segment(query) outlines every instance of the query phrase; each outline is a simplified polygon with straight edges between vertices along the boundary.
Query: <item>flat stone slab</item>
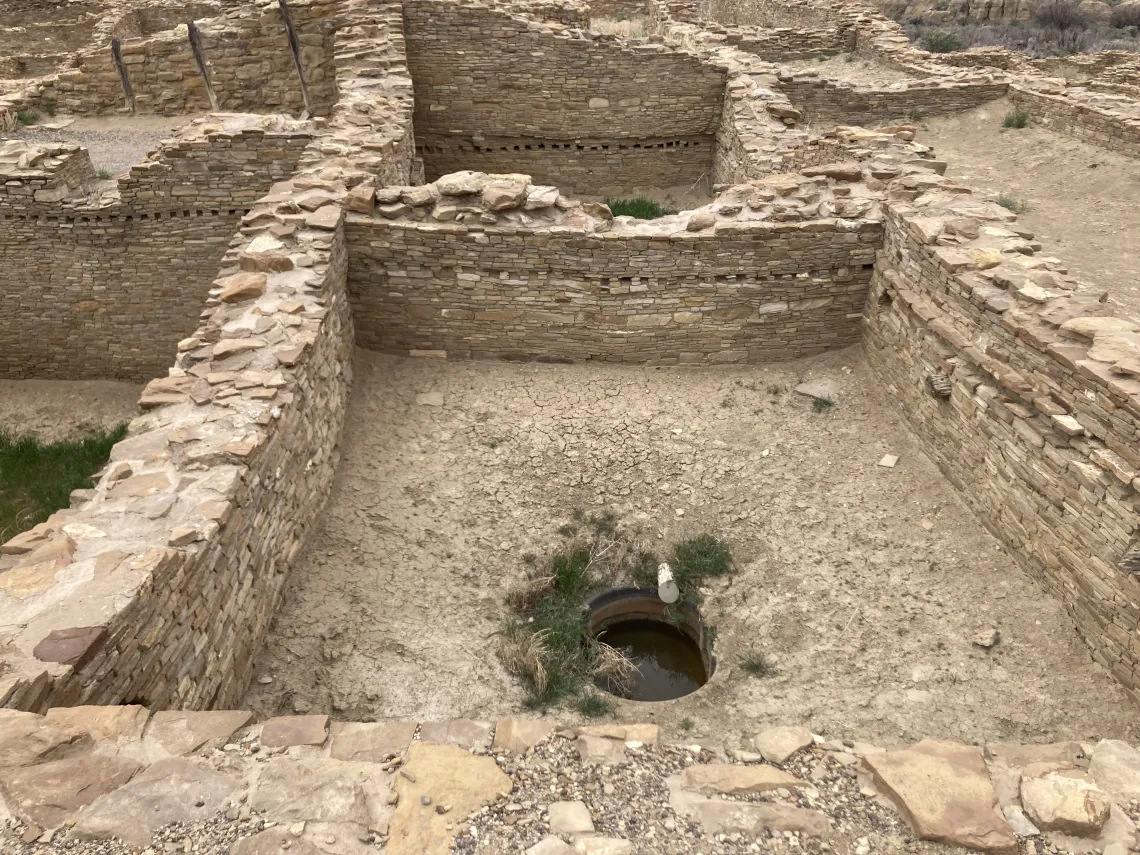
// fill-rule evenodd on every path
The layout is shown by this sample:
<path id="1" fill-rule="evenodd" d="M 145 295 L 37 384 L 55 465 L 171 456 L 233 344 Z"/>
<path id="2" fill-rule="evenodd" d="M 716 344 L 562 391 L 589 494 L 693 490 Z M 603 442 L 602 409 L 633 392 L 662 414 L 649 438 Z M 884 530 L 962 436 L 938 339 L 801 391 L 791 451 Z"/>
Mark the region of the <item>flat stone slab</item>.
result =
<path id="1" fill-rule="evenodd" d="M 250 807 L 282 822 L 320 822 L 353 823 L 363 826 L 370 825 L 371 816 L 359 769 L 350 764 L 324 758 L 299 759 L 278 755 L 263 765 L 255 788 L 249 800 Z"/>
<path id="2" fill-rule="evenodd" d="M 701 825 L 708 834 L 746 834 L 755 836 L 766 829 L 777 831 L 792 831 L 815 837 L 826 837 L 830 832 L 830 819 L 821 812 L 779 803 L 751 803 L 710 798 L 685 790 L 683 776 L 673 776 L 666 780 L 670 793 L 669 804 L 678 815 Z"/>
<path id="3" fill-rule="evenodd" d="M 141 738 L 150 713 L 145 707 L 136 705 L 122 706 L 80 706 L 68 708 L 52 708 L 46 714 L 47 721 L 86 731 L 96 742 L 107 743 L 136 740 Z"/>
<path id="4" fill-rule="evenodd" d="M 217 745 L 225 742 L 239 729 L 249 724 L 253 718 L 253 713 L 246 711 L 160 711 L 152 715 L 146 737 L 155 741 L 170 754 L 179 755 L 190 754 L 209 744 Z"/>
<path id="5" fill-rule="evenodd" d="M 51 829 L 61 826 L 74 812 L 126 783 L 142 769 L 142 765 L 133 761 L 115 757 L 95 756 L 83 756 L 5 771 L 0 777 L 0 791 L 11 808 L 24 822 Z"/>
<path id="6" fill-rule="evenodd" d="M 939 842 L 1008 855 L 1017 855 L 1017 842 L 1008 824 L 996 814 L 997 796 L 979 749 L 945 741 L 925 740 L 910 748 L 865 756 L 863 761 L 872 771 L 876 784 L 896 805 L 920 837 Z"/>
<path id="7" fill-rule="evenodd" d="M 783 764 L 802 749 L 809 747 L 813 744 L 813 738 L 811 733 L 808 729 L 800 727 L 775 727 L 763 731 L 754 736 L 753 743 L 756 750 L 769 762 Z"/>
<path id="8" fill-rule="evenodd" d="M 1140 799 L 1140 752 L 1129 744 L 1119 740 L 1102 740 L 1096 746 L 1093 752 L 1089 768 L 1090 776 L 1102 790 L 1119 799 L 1124 800 Z"/>
<path id="9" fill-rule="evenodd" d="M 395 779 L 399 801 L 390 823 L 386 855 L 446 855 L 464 817 L 510 793 L 514 786 L 491 757 L 478 757 L 457 746 L 418 742 L 411 744 L 407 762 Z M 439 814 L 437 807 L 447 811 Z"/>
<path id="10" fill-rule="evenodd" d="M 574 849 L 560 838 L 553 835 L 549 835 L 541 840 L 536 844 L 525 850 L 525 855 L 573 855 Z"/>
<path id="11" fill-rule="evenodd" d="M 21 711 L 0 709 L 0 769 L 30 765 L 90 753 L 95 743 L 87 732 L 65 724 L 48 721 L 45 717 Z"/>
<path id="12" fill-rule="evenodd" d="M 589 809 L 583 801 L 560 801 L 552 803 L 548 806 L 549 828 L 556 835 L 568 835 L 591 834 L 595 829 Z"/>
<path id="13" fill-rule="evenodd" d="M 1082 837 L 1094 837 L 1098 835 L 1109 818 L 1112 808 L 1112 802 L 1108 795 L 1094 784 L 1082 770 L 1053 771 L 1039 777 L 1023 778 L 1020 789 L 1022 802 L 1029 817 L 1039 828 Z"/>
<path id="14" fill-rule="evenodd" d="M 351 761 L 381 762 L 395 755 L 402 755 L 409 747 L 416 731 L 417 724 L 413 722 L 349 723 L 336 722 L 331 725 L 331 755 L 334 759 Z"/>
<path id="15" fill-rule="evenodd" d="M 81 811 L 71 833 L 82 839 L 119 838 L 140 849 L 149 845 L 155 831 L 171 822 L 190 822 L 207 819 L 219 810 L 227 800 L 242 788 L 239 781 L 182 758 L 169 758 L 155 763 L 124 786 L 103 796 Z"/>
<path id="16" fill-rule="evenodd" d="M 302 715 L 277 717 L 270 719 L 263 725 L 260 738 L 261 745 L 267 747 L 287 747 L 299 745 L 322 746 L 327 738 L 328 715 Z"/>
<path id="17" fill-rule="evenodd" d="M 579 855 L 634 855 L 634 846 L 631 841 L 619 838 L 597 837 L 586 837 L 578 840 L 574 843 L 573 851 Z"/>
<path id="18" fill-rule="evenodd" d="M 623 742 L 618 740 L 586 735 L 578 736 L 576 743 L 581 761 L 586 763 L 600 765 L 617 765 L 629 762 Z"/>
<path id="19" fill-rule="evenodd" d="M 606 738 L 622 741 L 637 741 L 649 745 L 658 745 L 660 731 L 659 726 L 652 724 L 632 724 L 626 725 L 614 724 L 585 726 L 577 728 L 577 733 L 585 736 Z"/>
<path id="20" fill-rule="evenodd" d="M 834 400 L 837 395 L 839 390 L 838 384 L 835 380 L 821 378 L 815 380 L 807 381 L 796 386 L 793 390 L 797 393 L 815 399 L 827 399 Z"/>
<path id="21" fill-rule="evenodd" d="M 504 719 L 497 722 L 495 729 L 495 736 L 492 749 L 495 753 L 506 752 L 522 755 L 553 733 L 555 727 L 553 723 L 543 720 L 524 720 Z"/>
<path id="22" fill-rule="evenodd" d="M 422 723 L 420 730 L 420 740 L 428 743 L 454 745 L 470 749 L 479 748 L 487 749 L 490 745 L 493 726 L 490 722 L 462 719 L 447 720 L 449 721 Z"/>
<path id="23" fill-rule="evenodd" d="M 781 788 L 795 789 L 807 783 L 788 773 L 770 766 L 760 765 L 743 766 L 727 764 L 698 764 L 686 768 L 681 776 L 684 789 L 705 794 L 722 794 L 735 795 L 760 793 Z"/>

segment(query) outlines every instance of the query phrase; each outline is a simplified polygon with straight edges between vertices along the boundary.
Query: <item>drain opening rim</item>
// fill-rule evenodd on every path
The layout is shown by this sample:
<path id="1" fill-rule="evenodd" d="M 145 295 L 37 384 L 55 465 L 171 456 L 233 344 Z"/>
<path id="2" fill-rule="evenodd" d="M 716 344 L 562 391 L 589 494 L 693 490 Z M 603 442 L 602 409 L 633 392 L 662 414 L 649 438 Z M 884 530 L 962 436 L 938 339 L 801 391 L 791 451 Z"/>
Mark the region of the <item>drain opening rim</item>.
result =
<path id="1" fill-rule="evenodd" d="M 610 589 L 590 599 L 587 604 L 587 632 L 592 639 L 609 628 L 636 621 L 664 624 L 681 633 L 698 650 L 704 669 L 704 680 L 692 691 L 673 699 L 659 700 L 641 700 L 622 697 L 624 701 L 639 703 L 664 703 L 693 695 L 710 682 L 716 670 L 717 661 L 713 647 L 713 637 L 697 607 L 688 604 L 670 606 L 661 601 L 655 587 L 622 586 Z M 680 619 L 670 621 L 666 614 L 667 609 Z"/>

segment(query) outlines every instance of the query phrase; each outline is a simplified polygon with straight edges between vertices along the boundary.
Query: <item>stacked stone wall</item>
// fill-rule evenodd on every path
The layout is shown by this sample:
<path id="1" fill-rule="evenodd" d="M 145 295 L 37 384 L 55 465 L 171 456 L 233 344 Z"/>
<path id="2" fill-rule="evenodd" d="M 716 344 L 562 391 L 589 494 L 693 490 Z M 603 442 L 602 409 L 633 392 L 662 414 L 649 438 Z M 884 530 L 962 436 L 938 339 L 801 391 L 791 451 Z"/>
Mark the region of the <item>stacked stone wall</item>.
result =
<path id="1" fill-rule="evenodd" d="M 73 498 L 76 505 L 4 544 L 0 559 L 0 706 L 40 711 L 56 706 L 142 702 L 157 708 L 220 708 L 237 704 L 251 677 L 250 663 L 279 600 L 287 572 L 328 493 L 351 374 L 352 326 L 347 298 L 343 208 L 377 181 L 408 181 L 412 157 L 410 87 L 403 61 L 398 11 L 368 8 L 338 32 L 337 67 L 347 90 L 327 132 L 307 149 L 295 177 L 276 186 L 243 217 L 240 232 L 230 245 L 196 331 L 179 342 L 170 375 L 150 382 L 139 404 L 150 412 L 134 421 L 93 491 Z M 26 336 L 38 329 L 33 320 L 22 330 Z"/>
<path id="2" fill-rule="evenodd" d="M 712 138 L 719 119 L 725 81 L 724 71 L 705 64 L 695 56 L 671 51 L 659 45 L 631 45 L 610 37 L 587 37 L 580 32 L 552 30 L 503 11 L 476 5 L 413 0 L 403 5 L 410 66 L 416 90 L 415 124 L 417 143 L 429 181 L 460 167 L 485 171 L 526 171 L 537 180 L 582 193 L 601 193 L 613 187 L 634 187 L 646 175 L 648 187 L 690 182 L 712 167 Z"/>
<path id="3" fill-rule="evenodd" d="M 191 333 L 219 264 L 244 213 L 270 185 L 291 175 L 310 137 L 306 131 L 275 135 L 256 130 L 176 141 L 156 151 L 146 163 L 135 167 L 120 185 L 120 196 L 93 201 L 77 193 L 94 177 L 86 151 L 73 146 L 47 161 L 50 167 L 9 171 L 0 198 L 0 258 L 9 271 L 4 313 L 0 313 L 0 376 L 8 378 L 115 379 L 145 381 L 166 371 L 175 343 Z M 112 285 L 125 282 L 126 291 Z"/>
<path id="4" fill-rule="evenodd" d="M 829 27 L 801 29 L 782 28 L 768 29 L 754 28 L 728 31 L 725 36 L 725 42 L 765 60 L 776 62 L 810 59 L 825 53 L 854 50 L 855 30 Z"/>
<path id="5" fill-rule="evenodd" d="M 1140 651 L 1135 640 L 1140 616 L 1140 584 L 1117 565 L 1133 543 L 1137 529 L 1140 416 L 1140 383 L 1089 357 L 1089 341 L 1056 329 L 1067 318 L 1109 314 L 1102 296 L 1028 287 L 1004 292 L 974 270 L 970 255 L 930 243 L 932 220 L 892 212 L 867 305 L 865 342 L 871 364 L 898 400 L 922 443 L 980 518 L 1065 603 L 1097 661 L 1134 692 L 1140 680 Z M 949 398 L 934 397 L 929 384 L 934 375 L 949 377 Z M 1043 315 L 1015 307 L 1044 300 L 1051 306 Z M 1046 277 L 1044 266 L 1029 266 Z"/>
<path id="6" fill-rule="evenodd" d="M 218 109 L 257 112 L 300 111 L 305 105 L 280 9 L 273 5 L 254 15 L 238 13 L 197 22 Z M 208 111 L 212 108 L 204 80 L 193 55 L 186 25 L 152 36 L 122 41 L 120 50 L 137 112 L 167 114 Z M 77 54 L 75 68 L 61 72 L 44 87 L 39 97 L 54 100 L 61 111 L 83 114 L 112 113 L 127 105 L 120 74 L 114 62 L 109 42 Z M 291 5 L 312 112 L 323 115 L 330 109 L 336 98 L 332 51 L 335 0 L 314 0 Z"/>
<path id="7" fill-rule="evenodd" d="M 1042 124 L 1054 130 L 1131 157 L 1140 157 L 1140 112 L 1135 116 L 1125 115 L 1061 95 L 1038 92 L 1024 86 L 1010 86 L 1010 96 L 1015 105 L 1028 111 L 1033 122 Z"/>
<path id="8" fill-rule="evenodd" d="M 444 352 L 451 358 L 594 360 L 637 363 L 761 362 L 791 359 L 854 343 L 860 337 L 861 313 L 880 227 L 874 223 L 845 227 L 839 224 L 721 226 L 713 235 L 682 234 L 649 238 L 628 234 L 518 234 L 490 229 L 486 233 L 457 225 L 415 226 L 353 216 L 349 221 L 350 289 L 358 340 L 362 347 L 391 353 Z"/>
<path id="9" fill-rule="evenodd" d="M 531 175 L 537 182 L 554 183 L 568 192 L 602 195 L 617 195 L 643 192 L 646 187 L 688 186 L 708 178 L 713 168 L 715 137 L 711 135 L 631 140 L 622 139 L 555 141 L 537 138 L 483 138 L 477 143 L 438 137 L 417 147 L 417 154 L 425 160 L 427 180 L 478 165 L 480 170 L 495 173 L 521 173 Z"/>
<path id="10" fill-rule="evenodd" d="M 921 81 L 897 89 L 875 88 L 858 88 L 838 81 L 814 77 L 787 76 L 780 78 L 780 88 L 809 121 L 864 125 L 870 122 L 906 119 L 911 112 L 920 111 L 927 115 L 951 114 L 963 111 L 1003 96 L 1008 88 L 1006 83 L 959 83 L 948 81 Z"/>
<path id="11" fill-rule="evenodd" d="M 590 0 L 589 5 L 590 19 L 606 18 L 619 20 L 648 15 L 651 0 Z"/>

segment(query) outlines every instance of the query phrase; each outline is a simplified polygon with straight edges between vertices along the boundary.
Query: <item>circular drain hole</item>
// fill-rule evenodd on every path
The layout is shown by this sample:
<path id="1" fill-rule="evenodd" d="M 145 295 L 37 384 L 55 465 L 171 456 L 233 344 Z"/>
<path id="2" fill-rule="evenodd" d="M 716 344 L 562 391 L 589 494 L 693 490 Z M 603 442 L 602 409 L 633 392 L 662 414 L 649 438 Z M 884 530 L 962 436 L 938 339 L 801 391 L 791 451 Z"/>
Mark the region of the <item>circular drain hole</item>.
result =
<path id="1" fill-rule="evenodd" d="M 615 648 L 634 664 L 638 673 L 629 680 L 617 683 L 607 678 L 599 678 L 595 681 L 598 688 L 622 698 L 639 701 L 664 701 L 682 697 L 695 691 L 706 683 L 715 670 L 715 658 L 711 650 L 711 641 L 699 612 L 692 606 L 667 605 L 660 600 L 655 588 L 620 588 L 602 594 L 590 601 L 588 631 L 591 636 Z"/>

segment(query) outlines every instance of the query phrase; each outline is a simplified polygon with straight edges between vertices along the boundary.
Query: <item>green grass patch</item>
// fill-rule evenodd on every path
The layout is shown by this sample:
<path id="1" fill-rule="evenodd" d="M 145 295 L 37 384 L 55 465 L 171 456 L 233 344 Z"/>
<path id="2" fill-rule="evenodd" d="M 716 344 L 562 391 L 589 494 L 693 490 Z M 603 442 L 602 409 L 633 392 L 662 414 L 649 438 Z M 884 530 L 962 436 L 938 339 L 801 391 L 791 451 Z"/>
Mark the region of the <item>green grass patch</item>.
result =
<path id="1" fill-rule="evenodd" d="M 777 672 L 774 666 L 762 653 L 750 652 L 741 659 L 741 666 L 745 673 L 753 677 L 762 678 L 768 677 L 773 675 Z"/>
<path id="2" fill-rule="evenodd" d="M 71 491 L 94 486 L 91 477 L 108 459 L 112 446 L 126 435 L 127 426 L 123 424 L 109 432 L 99 431 L 78 439 L 45 444 L 30 436 L 17 436 L 0 429 L 0 543 L 45 520 L 54 512 L 69 506 Z"/>
<path id="3" fill-rule="evenodd" d="M 25 108 L 17 111 L 17 121 L 22 125 L 26 126 L 35 124 L 40 117 L 38 112 L 32 109 Z"/>
<path id="4" fill-rule="evenodd" d="M 634 532 L 620 527 L 612 512 L 590 515 L 575 510 L 571 521 L 557 530 L 565 541 L 544 561 L 530 561 L 526 576 L 508 591 L 507 603 L 511 610 L 500 634 L 498 657 L 508 671 L 518 677 L 526 693 L 525 705 L 531 709 L 543 709 L 571 702 L 584 715 L 606 698 L 594 695 L 590 688 L 598 678 L 620 687 L 637 677 L 636 667 L 617 650 L 589 636 L 586 604 L 593 596 L 621 584 L 656 587 L 658 558 Z M 706 534 L 674 545 L 670 562 L 682 596 L 679 603 L 699 601 L 699 584 L 706 578 L 727 574 L 732 568 L 731 552 L 724 542 L 712 535 Z"/>
<path id="5" fill-rule="evenodd" d="M 614 702 L 596 693 L 586 692 L 579 696 L 576 707 L 581 714 L 588 718 L 599 718 L 612 715 L 617 711 Z"/>
<path id="6" fill-rule="evenodd" d="M 57 112 L 57 105 L 55 99 L 45 98 L 40 100 L 40 106 L 49 117 L 54 117 Z"/>
<path id="7" fill-rule="evenodd" d="M 110 180 L 114 178 L 114 174 L 108 169 L 104 168 L 100 168 L 97 172 L 97 177 L 101 180 Z"/>
<path id="8" fill-rule="evenodd" d="M 632 199 L 607 199 L 606 204 L 610 209 L 614 216 L 630 216 L 638 219 L 649 220 L 678 213 L 678 211 L 666 208 L 656 202 L 639 197 Z"/>
<path id="9" fill-rule="evenodd" d="M 812 396 L 812 407 L 815 412 L 825 412 L 831 409 L 834 405 L 834 399 L 825 396 L 823 397 Z"/>
<path id="10" fill-rule="evenodd" d="M 1005 128 L 1021 129 L 1028 126 L 1030 118 L 1030 114 L 1028 110 L 1022 108 L 1018 108 L 1007 113 L 1004 117 L 1002 125 Z"/>
<path id="11" fill-rule="evenodd" d="M 1028 202 L 1016 198 L 1007 194 L 1002 194 L 994 200 L 1000 206 L 1017 214 L 1024 214 L 1030 210 L 1030 206 Z"/>

